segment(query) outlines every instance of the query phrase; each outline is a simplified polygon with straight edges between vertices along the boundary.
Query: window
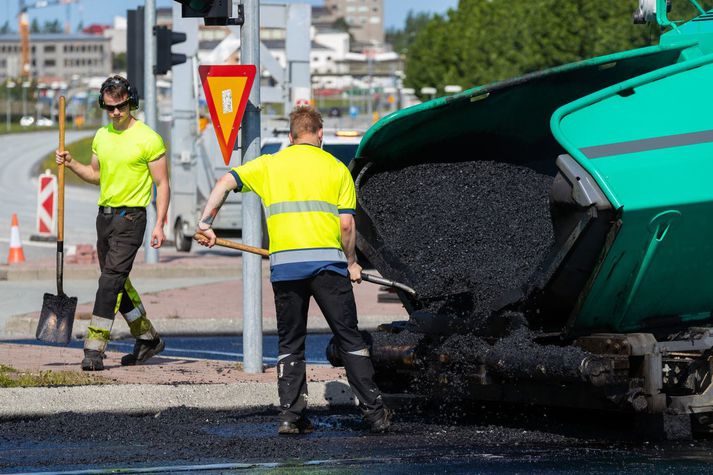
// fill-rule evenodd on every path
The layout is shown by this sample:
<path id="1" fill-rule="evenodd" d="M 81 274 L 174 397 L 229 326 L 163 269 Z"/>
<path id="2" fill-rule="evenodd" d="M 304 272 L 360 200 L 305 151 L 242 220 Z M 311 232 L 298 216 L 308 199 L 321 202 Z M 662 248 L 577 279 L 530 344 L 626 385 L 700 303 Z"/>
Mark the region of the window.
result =
<path id="1" fill-rule="evenodd" d="M 54 67 L 56 64 L 54 59 L 46 59 L 44 62 L 44 66 L 47 67 Z"/>
<path id="2" fill-rule="evenodd" d="M 54 53 L 56 50 L 55 45 L 45 45 L 44 48 L 44 52 L 47 53 Z"/>

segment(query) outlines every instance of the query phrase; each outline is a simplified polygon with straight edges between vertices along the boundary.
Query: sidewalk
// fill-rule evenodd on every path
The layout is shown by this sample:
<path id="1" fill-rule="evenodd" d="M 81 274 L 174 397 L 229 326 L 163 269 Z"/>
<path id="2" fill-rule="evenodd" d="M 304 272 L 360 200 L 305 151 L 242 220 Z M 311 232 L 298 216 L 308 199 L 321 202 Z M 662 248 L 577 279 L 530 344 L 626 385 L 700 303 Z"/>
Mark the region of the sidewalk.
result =
<path id="1" fill-rule="evenodd" d="M 150 413 L 177 406 L 223 409 L 270 405 L 277 405 L 276 375 L 274 366 L 261 374 L 246 374 L 236 362 L 157 357 L 142 366 L 120 367 L 121 354 L 108 352 L 105 362 L 107 370 L 95 373 L 98 385 L 70 387 L 0 389 L 0 418 L 39 416 L 69 411 L 88 412 L 129 412 Z M 242 333 L 242 258 L 239 253 L 219 251 L 186 254 L 161 250 L 159 265 L 147 265 L 139 255 L 131 275 L 164 279 L 176 277 L 225 276 L 223 281 L 141 294 L 149 317 L 162 335 L 232 335 Z M 0 364 L 23 372 L 66 371 L 81 373 L 82 350 L 59 347 L 8 344 L 0 341 Z M 307 367 L 311 407 L 350 404 L 354 402 L 342 369 L 313 365 Z M 406 319 L 407 315 L 400 303 L 379 303 L 380 286 L 368 283 L 354 286 L 361 329 L 373 329 L 382 323 Z M 6 285 L 40 277 L 48 282 L 47 292 L 54 293 L 54 262 L 33 261 L 19 266 L 0 266 L 0 281 L 5 275 Z M 9 317 L 5 327 L 5 338 L 34 338 L 41 302 L 40 298 L 37 312 Z M 263 260 L 263 328 L 266 333 L 276 331 L 275 311 L 267 261 Z M 96 264 L 70 264 L 65 267 L 65 281 L 76 279 L 97 279 Z M 91 317 L 92 302 L 79 303 L 75 316 L 74 335 L 82 338 Z M 329 331 L 317 304 L 311 302 L 308 323 L 309 331 Z M 113 338 L 129 336 L 128 327 L 118 315 L 112 334 Z"/>

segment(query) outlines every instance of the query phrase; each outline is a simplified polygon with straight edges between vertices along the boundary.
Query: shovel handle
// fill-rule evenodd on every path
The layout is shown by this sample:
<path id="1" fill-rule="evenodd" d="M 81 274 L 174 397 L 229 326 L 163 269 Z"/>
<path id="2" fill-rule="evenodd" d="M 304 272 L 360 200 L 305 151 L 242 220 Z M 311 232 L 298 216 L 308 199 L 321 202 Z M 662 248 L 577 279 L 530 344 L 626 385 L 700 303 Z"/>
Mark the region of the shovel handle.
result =
<path id="1" fill-rule="evenodd" d="M 257 247 L 247 245 L 233 241 L 220 238 L 216 238 L 216 245 L 224 247 L 251 253 L 259 255 L 265 257 L 269 257 L 269 251 L 265 249 Z M 197 241 L 209 239 L 201 233 L 196 233 L 192 238 Z"/>
<path id="2" fill-rule="evenodd" d="M 62 242 L 64 235 L 64 194 L 65 172 L 65 167 L 63 163 L 58 165 L 58 223 L 57 234 L 58 241 Z M 59 151 L 64 153 L 65 149 L 65 101 L 66 101 L 64 96 L 59 96 L 59 116 L 58 120 L 59 124 Z"/>
<path id="3" fill-rule="evenodd" d="M 410 295 L 415 298 L 417 294 L 413 288 L 409 287 L 402 283 L 387 279 L 362 272 L 361 276 L 362 280 L 376 284 L 394 288 L 404 291 Z"/>

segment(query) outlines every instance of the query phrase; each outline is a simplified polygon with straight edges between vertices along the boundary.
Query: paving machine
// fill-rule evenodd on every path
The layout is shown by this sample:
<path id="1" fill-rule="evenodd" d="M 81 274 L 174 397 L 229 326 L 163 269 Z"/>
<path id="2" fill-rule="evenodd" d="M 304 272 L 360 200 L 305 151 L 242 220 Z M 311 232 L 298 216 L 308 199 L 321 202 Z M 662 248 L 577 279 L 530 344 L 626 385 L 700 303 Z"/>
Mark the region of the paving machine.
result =
<path id="1" fill-rule="evenodd" d="M 410 320 L 385 324 L 369 337 L 379 385 L 388 393 L 441 399 L 450 397 L 619 411 L 657 421 L 664 435 L 674 438 L 713 431 L 713 388 L 711 384 L 713 336 L 713 100 L 708 92 L 713 82 L 713 13 L 692 2 L 701 15 L 679 26 L 667 20 L 667 0 L 642 0 L 634 20 L 655 22 L 669 29 L 655 46 L 607 55 L 476 88 L 404 109 L 382 119 L 367 132 L 350 167 L 357 187 L 357 246 L 383 276 L 416 288 L 417 295 L 398 292 Z M 496 217 L 488 226 L 500 226 L 500 235 L 479 248 L 475 245 L 488 231 L 483 219 L 469 221 L 468 212 L 448 217 L 455 227 L 464 221 L 470 231 L 446 246 L 472 250 L 448 265 L 427 244 L 402 237 L 390 227 L 400 219 L 399 209 L 419 202 L 428 191 L 430 180 L 414 182 L 414 187 L 396 186 L 409 170 L 423 170 L 435 179 L 448 165 L 470 173 L 456 191 L 488 181 L 478 164 L 516 168 L 518 177 L 539 176 L 547 186 L 546 200 L 521 201 L 519 207 L 498 210 L 503 198 L 470 203 L 471 208 L 490 207 Z M 547 216 L 549 226 L 511 244 L 506 241 L 528 231 L 528 213 Z M 492 286 L 502 268 L 518 269 L 523 278 Z M 504 242 L 508 245 L 490 254 L 502 259 L 489 268 L 477 259 Z M 448 274 L 465 260 L 471 262 L 470 277 Z M 541 250 L 518 263 L 517 250 L 533 246 Z M 331 344 L 327 355 L 334 365 L 340 365 L 339 351 Z M 499 178 L 505 193 L 524 187 Z M 428 232 L 432 221 L 425 214 L 417 232 Z M 373 188 L 387 176 L 395 177 L 390 187 Z M 516 227 L 507 221 L 514 210 L 522 215 Z M 434 279 L 447 283 L 431 293 Z M 436 231 L 448 238 L 450 226 Z"/>

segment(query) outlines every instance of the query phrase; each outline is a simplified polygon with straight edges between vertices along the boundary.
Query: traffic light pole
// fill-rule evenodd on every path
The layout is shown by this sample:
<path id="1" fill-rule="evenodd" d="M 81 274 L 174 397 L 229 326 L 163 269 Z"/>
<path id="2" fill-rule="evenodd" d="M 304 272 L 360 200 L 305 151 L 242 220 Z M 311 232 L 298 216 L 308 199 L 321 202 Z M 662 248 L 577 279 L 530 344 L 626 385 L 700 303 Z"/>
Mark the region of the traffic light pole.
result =
<path id="1" fill-rule="evenodd" d="M 244 371 L 250 373 L 259 373 L 263 372 L 262 323 L 262 259 L 258 255 L 243 253 L 243 286 L 244 296 L 243 305 L 244 317 L 243 334 L 244 356 Z M 260 82 L 258 77 L 250 92 L 249 99 L 243 118 L 241 131 L 242 159 L 243 164 L 260 156 Z M 243 0 L 245 24 L 240 28 L 241 42 L 241 64 L 253 64 L 260 72 L 260 44 L 259 35 L 260 17 L 259 0 Z M 261 205 L 258 196 L 251 192 L 244 194 L 242 203 L 243 243 L 257 247 L 261 245 L 262 232 L 261 219 Z"/>
<path id="2" fill-rule="evenodd" d="M 156 4 L 155 0 L 145 0 L 144 22 L 144 107 L 145 123 L 153 130 L 157 130 L 156 84 L 156 80 L 154 72 L 154 65 L 156 61 L 156 40 L 153 29 L 156 22 Z M 158 250 L 151 247 L 151 234 L 156 222 L 157 215 L 156 210 L 156 191 L 154 186 L 153 198 L 147 209 L 147 217 L 146 230 L 144 239 L 145 263 L 153 264 L 158 263 L 159 258 L 158 254 Z"/>

